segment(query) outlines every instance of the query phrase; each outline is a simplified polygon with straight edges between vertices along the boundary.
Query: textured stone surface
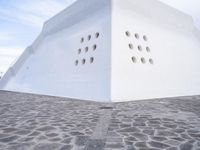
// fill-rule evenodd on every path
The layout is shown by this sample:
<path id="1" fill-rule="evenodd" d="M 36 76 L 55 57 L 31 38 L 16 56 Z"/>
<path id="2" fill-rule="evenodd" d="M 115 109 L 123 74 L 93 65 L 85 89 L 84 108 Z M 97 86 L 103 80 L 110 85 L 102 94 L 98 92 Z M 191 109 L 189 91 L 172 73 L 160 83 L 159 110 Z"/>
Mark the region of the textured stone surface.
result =
<path id="1" fill-rule="evenodd" d="M 157 150 L 200 150 L 200 96 L 184 97 L 151 100 L 147 101 L 139 101 L 119 103 L 99 103 L 87 101 L 82 101 L 64 98 L 52 97 L 36 95 L 0 91 L 0 150 L 72 150 Z"/>

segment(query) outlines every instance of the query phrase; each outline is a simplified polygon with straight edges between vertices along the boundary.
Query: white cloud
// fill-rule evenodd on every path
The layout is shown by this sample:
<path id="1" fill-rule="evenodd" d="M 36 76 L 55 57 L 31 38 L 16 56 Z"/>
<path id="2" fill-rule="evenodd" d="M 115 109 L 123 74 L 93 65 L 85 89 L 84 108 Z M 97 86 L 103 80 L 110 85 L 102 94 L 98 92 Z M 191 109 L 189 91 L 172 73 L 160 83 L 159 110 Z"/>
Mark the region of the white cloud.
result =
<path id="1" fill-rule="evenodd" d="M 5 72 L 16 58 L 21 54 L 24 49 L 24 47 L 28 46 L 28 43 L 25 43 L 30 40 L 25 40 L 26 36 L 27 37 L 31 39 L 33 41 L 35 37 L 31 37 L 34 35 L 33 32 L 37 32 L 39 33 L 41 29 L 44 22 L 51 17 L 55 15 L 65 8 L 70 4 L 74 2 L 75 0 L 36 0 L 32 1 L 28 0 L 13 1 L 11 0 L 7 7 L 0 6 L 0 19 L 1 19 L 7 24 L 4 28 L 0 30 L 0 45 L 1 43 L 0 50 L 0 71 L 1 71 Z M 28 26 L 24 30 L 23 27 L 19 28 L 19 26 L 23 26 L 24 25 Z M 19 42 L 20 40 L 20 45 L 19 43 L 17 48 L 16 46 L 16 42 Z M 21 45 L 22 40 L 24 40 L 24 41 L 23 45 Z M 18 28 L 16 28 L 16 25 L 18 25 Z M 32 34 L 30 35 L 26 35 L 30 33 Z"/>
<path id="2" fill-rule="evenodd" d="M 19 6 L 18 8 L 23 11 L 40 16 L 44 18 L 46 18 L 50 17 L 54 15 L 60 11 L 65 8 L 66 5 L 60 2 L 58 2 L 51 0 L 45 0 L 41 1 L 35 0 L 37 1 L 29 1 L 26 3 Z"/>
<path id="3" fill-rule="evenodd" d="M 16 56 L 20 54 L 21 52 L 21 47 L 14 47 L 10 48 L 6 47 L 0 47 L 0 56 L 3 55 L 7 55 Z"/>
<path id="4" fill-rule="evenodd" d="M 45 0 L 41 1 L 39 0 L 31 1 L 27 1 L 23 0 L 16 3 L 12 4 L 12 8 L 10 9 L 1 8 L 0 11 L 0 18 L 15 22 L 19 22 L 18 23 L 32 26 L 36 28 L 41 28 L 44 22 L 45 21 L 65 8 L 65 7 L 73 2 L 72 0 L 68 0 L 64 2 L 59 2 L 52 0 Z"/>
<path id="5" fill-rule="evenodd" d="M 23 24 L 39 28 L 41 28 L 41 26 L 43 23 L 44 19 L 42 17 L 32 14 L 22 11 L 12 10 L 1 9 L 0 12 L 1 16 L 0 17 L 1 19 L 5 19 L 5 20 L 21 24 Z"/>
<path id="6" fill-rule="evenodd" d="M 1 32 L 0 37 L 0 41 L 9 41 L 13 39 L 13 37 L 11 35 L 7 34 L 2 34 Z"/>

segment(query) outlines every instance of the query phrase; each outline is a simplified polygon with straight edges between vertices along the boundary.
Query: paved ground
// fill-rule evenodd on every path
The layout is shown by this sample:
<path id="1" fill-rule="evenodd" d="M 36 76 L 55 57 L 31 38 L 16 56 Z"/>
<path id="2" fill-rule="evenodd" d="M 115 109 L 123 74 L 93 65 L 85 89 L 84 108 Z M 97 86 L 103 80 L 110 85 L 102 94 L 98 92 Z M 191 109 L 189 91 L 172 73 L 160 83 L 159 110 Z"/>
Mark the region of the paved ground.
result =
<path id="1" fill-rule="evenodd" d="M 5 92 L 0 92 L 0 150 L 85 150 L 178 150 L 200 150 L 200 96 L 153 100 L 121 103 L 110 104 L 81 101 L 69 99 L 43 96 Z"/>

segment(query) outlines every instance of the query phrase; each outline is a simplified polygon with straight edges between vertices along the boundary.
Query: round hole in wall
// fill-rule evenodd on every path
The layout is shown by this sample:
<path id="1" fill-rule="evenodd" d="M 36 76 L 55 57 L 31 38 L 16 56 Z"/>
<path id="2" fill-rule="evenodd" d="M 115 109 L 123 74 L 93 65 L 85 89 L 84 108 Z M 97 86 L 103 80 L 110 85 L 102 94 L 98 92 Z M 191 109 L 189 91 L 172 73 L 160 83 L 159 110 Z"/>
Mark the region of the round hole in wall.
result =
<path id="1" fill-rule="evenodd" d="M 85 51 L 86 53 L 90 50 L 89 49 L 88 47 L 85 47 Z"/>
<path id="2" fill-rule="evenodd" d="M 80 42 L 83 43 L 84 42 L 84 38 L 82 37 Z"/>
<path id="3" fill-rule="evenodd" d="M 126 31 L 125 33 L 127 37 L 130 37 L 131 35 L 129 31 Z"/>
<path id="4" fill-rule="evenodd" d="M 81 54 L 81 49 L 78 49 L 78 54 Z"/>
<path id="5" fill-rule="evenodd" d="M 91 35 L 88 35 L 88 41 L 92 40 L 91 39 Z"/>
<path id="6" fill-rule="evenodd" d="M 138 47 L 139 52 L 140 51 L 142 51 L 142 46 L 140 44 Z"/>
<path id="7" fill-rule="evenodd" d="M 90 63 L 93 63 L 94 61 L 94 57 L 91 57 L 90 59 Z"/>
<path id="8" fill-rule="evenodd" d="M 101 35 L 100 34 L 98 31 L 95 35 L 96 39 L 97 38 Z"/>
<path id="9" fill-rule="evenodd" d="M 133 49 L 133 44 L 130 43 L 129 46 L 130 49 Z"/>
<path id="10" fill-rule="evenodd" d="M 75 62 L 75 66 L 78 66 L 78 62 L 79 63 L 77 59 Z"/>
<path id="11" fill-rule="evenodd" d="M 97 44 L 93 45 L 93 50 L 96 50 L 97 49 L 97 45 L 95 45 Z"/>
<path id="12" fill-rule="evenodd" d="M 152 58 L 150 58 L 149 61 L 150 64 L 154 64 L 154 62 Z"/>
<path id="13" fill-rule="evenodd" d="M 136 40 L 137 39 L 139 39 L 139 34 L 137 32 L 135 35 Z"/>
<path id="14" fill-rule="evenodd" d="M 146 47 L 146 51 L 149 52 L 151 51 L 149 47 Z"/>
<path id="15" fill-rule="evenodd" d="M 142 56 L 141 61 L 144 65 L 146 62 L 145 58 L 143 57 Z"/>
<path id="16" fill-rule="evenodd" d="M 132 57 L 132 62 L 135 63 L 137 62 L 137 59 L 134 57 Z"/>
<path id="17" fill-rule="evenodd" d="M 148 41 L 148 39 L 146 35 L 143 36 L 144 41 Z"/>
<path id="18" fill-rule="evenodd" d="M 82 59 L 82 64 L 84 65 L 86 63 L 86 59 Z"/>

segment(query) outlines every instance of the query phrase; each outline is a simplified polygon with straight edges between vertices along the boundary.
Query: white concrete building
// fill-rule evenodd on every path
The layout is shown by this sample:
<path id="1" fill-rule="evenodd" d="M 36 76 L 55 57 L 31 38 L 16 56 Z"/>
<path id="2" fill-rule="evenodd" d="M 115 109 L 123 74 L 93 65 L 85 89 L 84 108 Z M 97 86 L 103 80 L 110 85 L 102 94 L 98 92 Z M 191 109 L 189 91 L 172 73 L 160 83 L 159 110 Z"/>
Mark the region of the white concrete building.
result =
<path id="1" fill-rule="evenodd" d="M 88 100 L 112 102 L 146 99 L 168 97 L 192 95 L 200 95 L 200 33 L 195 27 L 191 17 L 156 0 L 79 0 L 45 23 L 42 32 L 33 44 L 27 48 L 20 58 L 13 65 L 3 77 L 0 82 L 0 89 L 5 90 L 67 97 Z"/>

